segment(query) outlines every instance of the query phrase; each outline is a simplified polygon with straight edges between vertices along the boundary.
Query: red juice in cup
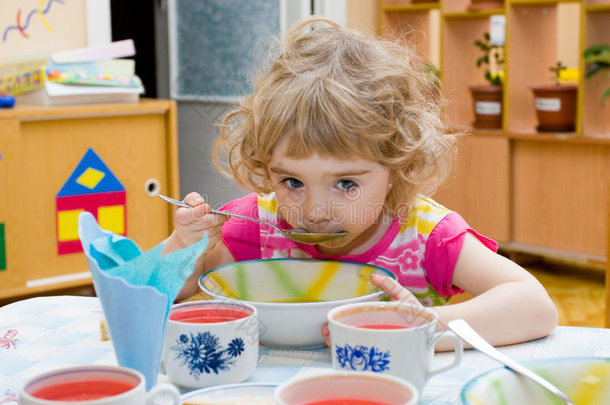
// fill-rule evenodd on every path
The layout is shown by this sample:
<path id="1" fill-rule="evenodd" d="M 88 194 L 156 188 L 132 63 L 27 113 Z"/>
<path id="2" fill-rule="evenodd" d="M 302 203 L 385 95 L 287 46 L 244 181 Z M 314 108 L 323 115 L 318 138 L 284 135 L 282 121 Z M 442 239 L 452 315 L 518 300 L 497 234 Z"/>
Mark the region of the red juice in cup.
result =
<path id="1" fill-rule="evenodd" d="M 37 398 L 47 400 L 70 402 L 92 400 L 115 396 L 126 392 L 137 386 L 128 382 L 109 379 L 100 379 L 86 379 L 71 381 L 64 381 L 44 386 L 32 392 L 31 395 Z"/>
<path id="2" fill-rule="evenodd" d="M 422 321 L 419 317 L 403 313 L 399 311 L 384 309 L 373 311 L 344 311 L 337 319 L 340 323 L 358 328 L 380 330 L 396 330 L 413 328 L 421 325 Z"/>
<path id="3" fill-rule="evenodd" d="M 163 399 L 163 404 L 170 405 L 180 405 L 180 393 L 177 388 L 169 384 L 157 384 L 147 392 L 145 376 L 140 372 L 126 367 L 98 365 L 59 368 L 40 374 L 29 379 L 20 390 L 19 397 L 19 403 L 23 405 L 73 404 L 140 405 L 159 403 L 158 399 Z"/>
<path id="4" fill-rule="evenodd" d="M 360 328 L 371 329 L 381 329 L 385 330 L 398 329 L 404 329 L 412 327 L 412 326 L 408 324 L 396 323 L 377 322 L 375 323 L 368 323 L 353 325 Z"/>
<path id="5" fill-rule="evenodd" d="M 231 321 L 245 318 L 252 313 L 242 308 L 220 307 L 190 306 L 185 306 L 185 307 L 172 310 L 170 316 L 170 320 L 179 322 L 190 323 L 215 323 Z"/>

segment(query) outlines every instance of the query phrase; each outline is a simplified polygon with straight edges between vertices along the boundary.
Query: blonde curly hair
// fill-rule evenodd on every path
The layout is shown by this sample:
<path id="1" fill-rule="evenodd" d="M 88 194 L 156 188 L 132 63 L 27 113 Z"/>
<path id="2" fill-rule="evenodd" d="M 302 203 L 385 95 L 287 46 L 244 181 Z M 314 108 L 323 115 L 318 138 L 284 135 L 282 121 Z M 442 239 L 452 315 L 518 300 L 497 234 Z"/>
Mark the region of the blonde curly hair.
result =
<path id="1" fill-rule="evenodd" d="M 439 93 L 434 80 L 425 72 L 410 47 L 400 43 L 381 40 L 354 30 L 341 27 L 333 21 L 321 17 L 311 16 L 297 23 L 288 33 L 268 72 L 255 81 L 253 93 L 243 98 L 238 108 L 225 115 L 220 124 L 220 135 L 214 144 L 214 161 L 217 168 L 244 188 L 260 193 L 273 192 L 267 170 L 274 146 L 282 136 L 290 137 L 288 155 L 296 158 L 316 155 L 346 159 L 355 156 L 375 161 L 392 169 L 393 186 L 386 199 L 386 207 L 394 214 L 402 204 L 411 205 L 417 195 L 431 193 L 440 185 L 450 170 L 455 149 L 455 137 L 447 132 L 440 118 L 441 107 Z"/>

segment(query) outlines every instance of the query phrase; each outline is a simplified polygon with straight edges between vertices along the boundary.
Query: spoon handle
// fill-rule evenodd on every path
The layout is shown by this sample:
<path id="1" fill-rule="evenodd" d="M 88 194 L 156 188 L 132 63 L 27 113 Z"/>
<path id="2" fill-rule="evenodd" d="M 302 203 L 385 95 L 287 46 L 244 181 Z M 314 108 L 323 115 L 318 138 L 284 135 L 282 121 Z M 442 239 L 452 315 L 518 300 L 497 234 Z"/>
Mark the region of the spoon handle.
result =
<path id="1" fill-rule="evenodd" d="M 268 222 L 255 218 L 241 215 L 226 211 L 217 210 L 215 209 L 211 209 L 210 212 L 221 215 L 236 217 L 242 219 L 253 221 L 263 224 L 268 225 L 276 229 L 281 232 L 284 232 L 280 228 Z M 157 194 L 160 198 L 170 203 L 180 207 L 189 208 L 193 207 L 183 202 L 169 197 L 161 194 Z"/>
<path id="2" fill-rule="evenodd" d="M 572 401 L 560 390 L 554 385 L 517 362 L 509 358 L 503 354 L 484 339 L 463 319 L 456 319 L 448 322 L 448 327 L 457 335 L 476 349 L 480 351 L 489 357 L 503 364 L 510 369 L 527 377 L 553 393 L 563 400 L 567 405 L 574 405 Z"/>
<path id="3" fill-rule="evenodd" d="M 270 223 L 256 218 L 245 216 L 226 211 L 211 209 L 210 212 L 221 215 L 229 216 L 256 222 L 266 225 L 270 226 L 281 232 L 283 231 L 283 230 L 273 224 Z"/>

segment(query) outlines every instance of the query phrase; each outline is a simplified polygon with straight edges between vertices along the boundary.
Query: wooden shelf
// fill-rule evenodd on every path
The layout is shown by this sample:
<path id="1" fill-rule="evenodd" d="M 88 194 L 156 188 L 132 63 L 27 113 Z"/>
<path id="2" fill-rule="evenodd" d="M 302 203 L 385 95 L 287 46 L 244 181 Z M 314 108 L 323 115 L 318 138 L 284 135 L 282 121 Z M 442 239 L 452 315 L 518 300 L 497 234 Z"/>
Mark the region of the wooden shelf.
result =
<path id="1" fill-rule="evenodd" d="M 439 30 L 411 36 L 414 40 L 437 35 L 440 45 L 440 66 L 443 92 L 447 102 L 445 121 L 469 134 L 458 139 L 458 162 L 452 176 L 433 198 L 463 215 L 472 227 L 495 239 L 508 249 L 554 256 L 599 264 L 606 262 L 607 297 L 606 326 L 610 327 L 610 98 L 601 106 L 600 95 L 610 85 L 610 77 L 604 74 L 585 80 L 582 73 L 577 81 L 579 89 L 575 132 L 537 133 L 537 120 L 531 86 L 552 83 L 550 67 L 567 56 L 581 72 L 585 69 L 582 53 L 590 45 L 610 42 L 610 0 L 505 0 L 503 9 L 468 12 L 469 0 L 441 0 Z M 486 84 L 483 71 L 475 66 L 480 53 L 473 43 L 490 30 L 490 16 L 503 13 L 506 17 L 504 104 L 503 128 L 495 130 L 472 128 L 474 112 L 469 86 Z M 386 1 L 380 1 L 380 20 L 388 24 L 387 32 L 399 33 L 403 28 L 400 24 L 392 26 L 386 15 L 394 12 Z M 406 22 L 410 13 L 417 14 L 405 6 L 401 19 Z M 565 32 L 567 20 L 575 31 Z M 428 30 L 434 27 L 421 25 L 419 29 Z M 432 45 L 427 44 L 419 49 L 429 49 Z M 402 3 L 394 0 L 392 8 Z"/>
<path id="2" fill-rule="evenodd" d="M 486 130 L 474 128 L 470 130 L 473 135 L 486 136 L 493 136 L 511 139 L 526 140 L 538 142 L 549 142 L 571 144 L 605 145 L 610 146 L 610 137 L 603 136 L 599 137 L 590 136 L 586 137 L 579 137 L 576 133 L 556 132 L 554 133 L 550 132 L 546 133 L 534 132 L 511 132 L 500 130 Z"/>
<path id="3" fill-rule="evenodd" d="M 607 42 L 610 37 L 610 0 L 505 0 L 505 8 L 475 11 L 467 11 L 471 0 L 444 0 L 437 4 L 425 5 L 411 4 L 410 0 L 380 0 L 380 34 L 386 37 L 407 37 L 410 43 L 414 43 L 421 57 L 438 65 L 442 75 L 442 85 L 445 97 L 449 100 L 446 110 L 446 119 L 454 125 L 470 127 L 474 119 L 474 110 L 469 87 L 486 84 L 483 69 L 477 68 L 475 62 L 481 53 L 474 45 L 474 41 L 490 30 L 490 16 L 505 14 L 507 21 L 505 56 L 504 110 L 503 130 L 518 133 L 536 133 L 537 121 L 532 86 L 552 84 L 552 75 L 549 69 L 559 60 L 569 59 L 571 67 L 583 72 L 585 68 L 581 55 L 585 48 L 593 44 Z M 610 107 L 600 104 L 600 97 L 603 90 L 610 86 L 610 77 L 603 75 L 586 80 L 581 73 L 578 83 L 579 91 L 576 118 L 576 136 L 597 138 L 610 137 Z M 566 17 L 577 32 L 567 32 L 564 24 Z"/>
<path id="4" fill-rule="evenodd" d="M 562 3 L 580 3 L 580 0 L 509 0 L 511 5 L 520 6 L 537 6 L 556 5 Z"/>
<path id="5" fill-rule="evenodd" d="M 434 9 L 439 9 L 439 3 L 420 3 L 416 4 L 392 4 L 384 6 L 384 13 L 395 12 L 413 12 L 426 11 Z"/>
<path id="6" fill-rule="evenodd" d="M 475 11 L 455 12 L 445 13 L 443 18 L 450 19 L 469 19 L 484 18 L 488 18 L 493 15 L 504 14 L 506 10 L 502 9 L 488 9 L 486 10 Z"/>
<path id="7" fill-rule="evenodd" d="M 590 13 L 601 13 L 610 12 L 610 4 L 592 4 L 586 6 L 586 11 Z"/>
<path id="8" fill-rule="evenodd" d="M 469 7 L 471 4 L 470 0 L 442 0 L 441 4 L 441 8 L 445 15 L 465 14 L 486 14 L 490 12 L 496 12 L 500 9 L 492 9 L 470 10 Z M 508 0 L 504 0 L 505 2 Z"/>
<path id="9" fill-rule="evenodd" d="M 529 4 L 520 2 L 510 6 L 507 18 L 506 70 L 505 105 L 505 129 L 509 131 L 522 131 L 535 132 L 538 124 L 534 104 L 534 99 L 531 87 L 537 85 L 553 84 L 550 67 L 555 65 L 558 60 L 562 59 L 559 55 L 558 50 L 562 45 L 559 40 L 564 37 L 561 32 L 564 28 L 559 22 L 559 3 Z M 578 13 L 570 16 L 573 26 L 579 27 L 581 19 Z M 572 60 L 579 60 L 580 51 L 576 49 L 570 49 Z M 580 111 L 577 111 L 576 124 L 580 129 Z M 580 37 L 581 30 L 579 28 L 576 34 Z"/>

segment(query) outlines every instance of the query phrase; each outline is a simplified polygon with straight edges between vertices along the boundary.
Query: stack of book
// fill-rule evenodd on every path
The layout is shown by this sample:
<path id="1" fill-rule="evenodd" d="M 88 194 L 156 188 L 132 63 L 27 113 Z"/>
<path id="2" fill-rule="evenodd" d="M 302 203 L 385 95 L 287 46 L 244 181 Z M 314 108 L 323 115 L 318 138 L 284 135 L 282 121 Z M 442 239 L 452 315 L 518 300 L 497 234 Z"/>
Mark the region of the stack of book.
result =
<path id="1" fill-rule="evenodd" d="M 141 81 L 135 73 L 135 61 L 128 59 L 120 59 L 135 55 L 135 49 L 132 39 L 52 54 L 48 60 L 31 62 L 26 69 L 0 77 L 0 91 L 6 94 L 16 95 L 17 103 L 45 105 L 64 105 L 121 102 L 137 102 L 144 89 Z"/>

